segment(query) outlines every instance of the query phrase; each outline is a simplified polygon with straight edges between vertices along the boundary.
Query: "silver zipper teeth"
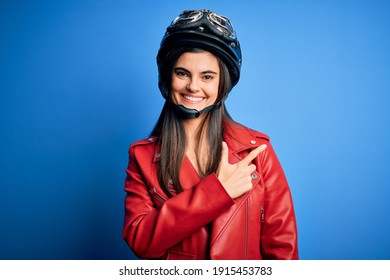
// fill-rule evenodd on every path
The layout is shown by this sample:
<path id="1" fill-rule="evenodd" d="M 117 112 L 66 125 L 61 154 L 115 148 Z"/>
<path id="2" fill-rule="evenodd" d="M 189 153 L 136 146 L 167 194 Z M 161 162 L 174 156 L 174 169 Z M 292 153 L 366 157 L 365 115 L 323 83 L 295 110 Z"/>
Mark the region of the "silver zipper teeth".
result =
<path id="1" fill-rule="evenodd" d="M 156 198 L 161 202 L 164 203 L 165 201 L 165 199 L 156 192 L 153 193 Z"/>
<path id="2" fill-rule="evenodd" d="M 265 212 L 264 208 L 265 207 L 261 206 L 261 223 L 265 222 L 264 221 L 265 215 L 264 211 Z"/>

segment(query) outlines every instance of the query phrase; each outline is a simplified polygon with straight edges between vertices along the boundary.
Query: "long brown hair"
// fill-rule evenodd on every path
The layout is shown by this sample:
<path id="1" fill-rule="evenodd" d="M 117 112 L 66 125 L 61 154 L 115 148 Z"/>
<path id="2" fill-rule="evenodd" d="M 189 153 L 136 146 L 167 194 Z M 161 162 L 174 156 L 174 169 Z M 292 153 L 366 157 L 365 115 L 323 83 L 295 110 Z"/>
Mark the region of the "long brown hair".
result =
<path id="1" fill-rule="evenodd" d="M 167 196 L 172 197 L 172 191 L 179 193 L 183 191 L 179 176 L 181 167 L 185 152 L 186 145 L 185 141 L 186 137 L 183 125 L 182 120 L 177 114 L 169 92 L 174 67 L 179 57 L 186 52 L 204 52 L 204 49 L 192 48 L 181 48 L 179 49 L 173 49 L 167 56 L 164 75 L 161 79 L 164 83 L 163 87 L 168 91 L 167 98 L 157 122 L 151 133 L 152 136 L 157 136 L 160 149 L 160 159 L 158 162 L 157 174 L 159 183 Z M 208 142 L 206 146 L 208 149 L 207 153 L 208 157 L 206 166 L 200 169 L 200 176 L 203 178 L 218 170 L 221 155 L 223 136 L 223 122 L 232 120 L 223 103 L 220 108 L 212 110 L 206 113 L 198 131 L 196 149 L 198 150 L 201 145 L 201 139 Z M 220 76 L 218 94 L 216 102 L 224 100 L 231 89 L 231 82 L 228 69 L 224 63 L 217 57 L 220 70 Z M 199 152 L 196 159 L 200 162 L 199 157 Z M 172 185 L 173 190 L 168 186 Z"/>

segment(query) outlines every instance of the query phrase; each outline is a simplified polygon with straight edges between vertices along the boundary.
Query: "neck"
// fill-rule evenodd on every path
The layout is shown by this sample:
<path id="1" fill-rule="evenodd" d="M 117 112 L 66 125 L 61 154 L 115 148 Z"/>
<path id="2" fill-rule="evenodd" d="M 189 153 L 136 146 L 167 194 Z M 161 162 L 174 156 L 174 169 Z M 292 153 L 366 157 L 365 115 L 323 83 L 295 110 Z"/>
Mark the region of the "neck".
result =
<path id="1" fill-rule="evenodd" d="M 200 116 L 199 118 L 182 120 L 185 131 L 186 137 L 186 146 L 188 146 L 194 149 L 197 145 L 198 134 L 201 129 L 201 126 L 204 120 L 204 116 Z"/>
<path id="2" fill-rule="evenodd" d="M 204 121 L 205 116 L 200 116 L 199 118 L 193 119 L 183 120 L 183 124 L 186 136 L 186 142 L 185 153 L 191 162 L 193 166 L 199 175 L 204 174 L 208 159 L 209 153 L 209 145 L 207 139 L 206 127 L 208 124 Z"/>

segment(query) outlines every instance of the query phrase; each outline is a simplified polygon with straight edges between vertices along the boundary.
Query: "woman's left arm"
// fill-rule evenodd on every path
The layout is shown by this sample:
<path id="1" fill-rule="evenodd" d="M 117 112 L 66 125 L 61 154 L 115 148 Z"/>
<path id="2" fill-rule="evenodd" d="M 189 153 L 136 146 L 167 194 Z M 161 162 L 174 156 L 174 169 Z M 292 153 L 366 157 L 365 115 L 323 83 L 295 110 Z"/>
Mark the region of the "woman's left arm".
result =
<path id="1" fill-rule="evenodd" d="M 264 219 L 262 224 L 261 241 L 261 252 L 264 259 L 298 259 L 297 232 L 296 221 L 291 193 L 284 173 L 280 163 L 271 144 L 267 143 L 268 147 L 259 157 L 262 170 L 264 189 L 265 187 L 264 210 Z"/>

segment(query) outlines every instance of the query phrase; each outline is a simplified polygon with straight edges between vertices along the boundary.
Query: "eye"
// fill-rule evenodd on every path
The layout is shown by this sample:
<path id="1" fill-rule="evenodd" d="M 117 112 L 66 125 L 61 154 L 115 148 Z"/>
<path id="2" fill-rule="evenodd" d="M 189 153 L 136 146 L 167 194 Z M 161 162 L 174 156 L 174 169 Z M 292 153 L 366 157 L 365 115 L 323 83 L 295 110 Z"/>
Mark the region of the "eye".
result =
<path id="1" fill-rule="evenodd" d="M 177 76 L 183 77 L 187 77 L 190 75 L 188 73 L 182 70 L 176 70 L 175 73 Z"/>
<path id="2" fill-rule="evenodd" d="M 210 80 L 214 79 L 214 76 L 212 75 L 204 75 L 203 78 L 205 80 Z"/>

